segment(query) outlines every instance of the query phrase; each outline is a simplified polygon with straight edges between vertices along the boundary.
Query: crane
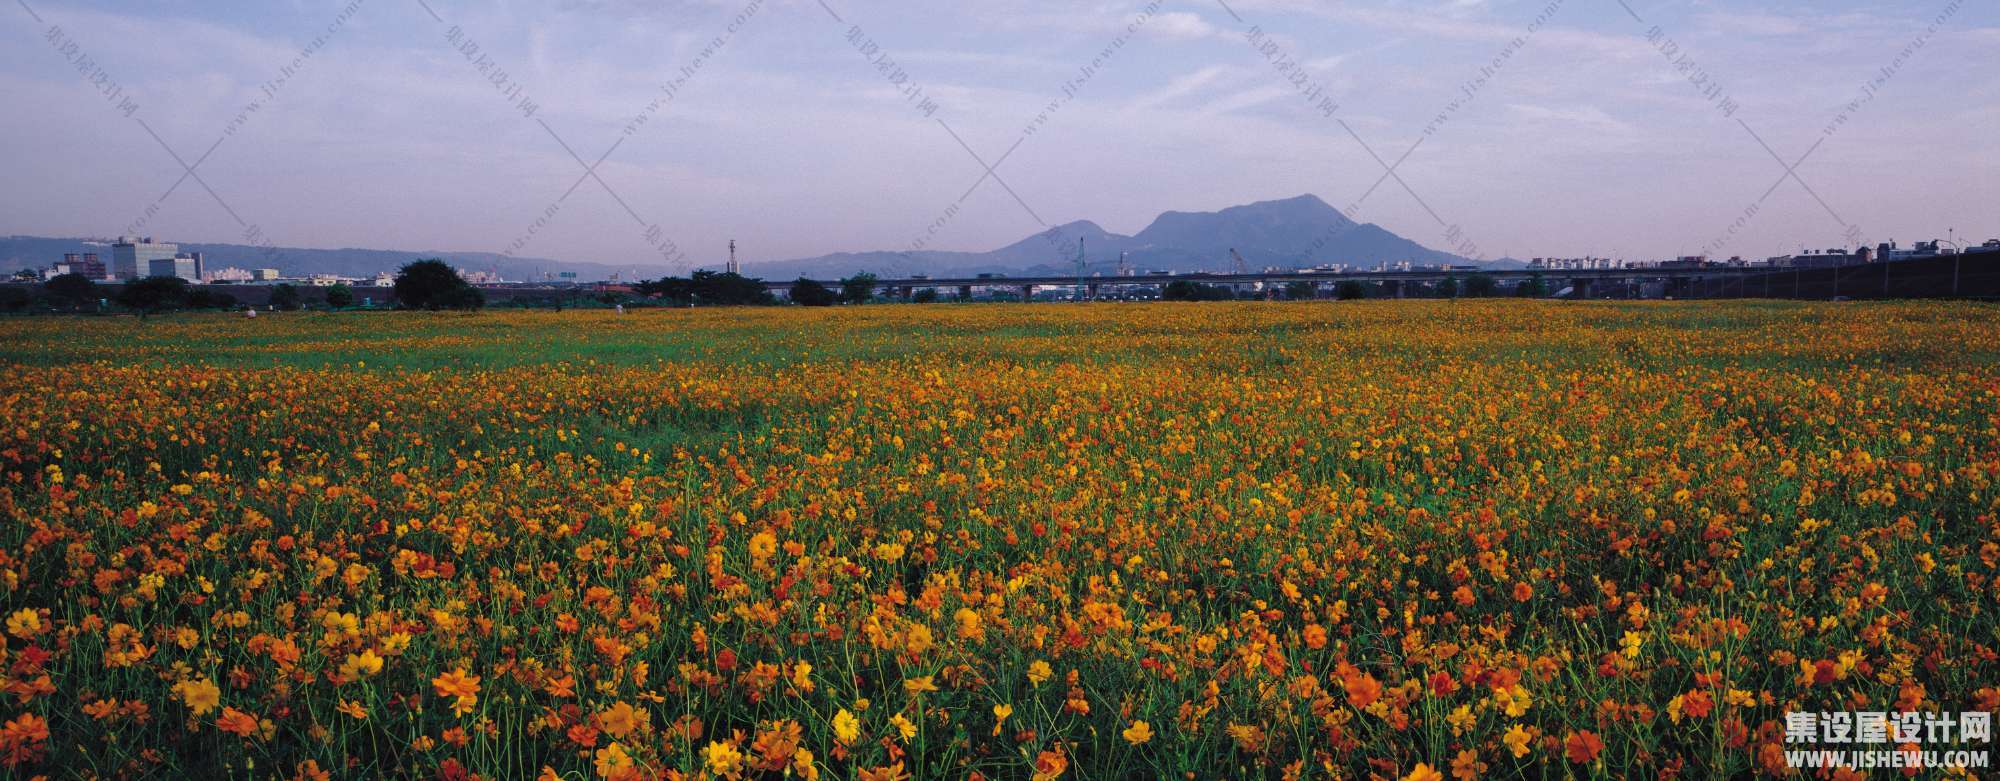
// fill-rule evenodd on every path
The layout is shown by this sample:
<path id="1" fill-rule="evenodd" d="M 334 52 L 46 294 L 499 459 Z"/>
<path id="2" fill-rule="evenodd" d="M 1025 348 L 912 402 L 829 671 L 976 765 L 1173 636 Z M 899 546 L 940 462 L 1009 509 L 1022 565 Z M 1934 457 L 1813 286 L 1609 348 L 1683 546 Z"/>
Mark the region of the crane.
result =
<path id="1" fill-rule="evenodd" d="M 1250 272 L 1247 262 L 1234 248 L 1230 248 L 1229 252 L 1233 262 L 1233 272 L 1237 274 L 1249 274 Z"/>

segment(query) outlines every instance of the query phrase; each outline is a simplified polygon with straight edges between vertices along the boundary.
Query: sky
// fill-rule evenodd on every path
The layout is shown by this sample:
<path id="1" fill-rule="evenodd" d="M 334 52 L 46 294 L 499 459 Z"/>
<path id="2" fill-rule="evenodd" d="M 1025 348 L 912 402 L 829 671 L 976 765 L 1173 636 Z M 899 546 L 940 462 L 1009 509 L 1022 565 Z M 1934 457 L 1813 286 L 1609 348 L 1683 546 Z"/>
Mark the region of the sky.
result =
<path id="1" fill-rule="evenodd" d="M 0 23 L 0 234 L 108 236 L 140 232 L 168 241 L 489 252 L 624 265 L 714 266 L 734 238 L 746 263 L 845 251 L 994 249 L 1072 219 L 1135 234 L 1163 210 L 1202 211 L 1308 193 L 1424 245 L 1473 257 L 1767 255 L 1876 242 L 2000 237 L 2000 10 L 1981 0 L 1738 3 L 1707 0 L 1350 0 L 865 2 L 857 0 L 575 0 L 474 3 L 451 0 L 12 1 Z"/>

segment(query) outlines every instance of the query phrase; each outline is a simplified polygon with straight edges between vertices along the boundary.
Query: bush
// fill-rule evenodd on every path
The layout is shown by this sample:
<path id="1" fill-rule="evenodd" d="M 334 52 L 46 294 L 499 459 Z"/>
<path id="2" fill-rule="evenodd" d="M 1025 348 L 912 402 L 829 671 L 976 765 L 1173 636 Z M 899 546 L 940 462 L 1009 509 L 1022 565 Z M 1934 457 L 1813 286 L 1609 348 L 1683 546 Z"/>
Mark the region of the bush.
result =
<path id="1" fill-rule="evenodd" d="M 326 290 L 325 300 L 328 306 L 335 308 L 345 308 L 353 305 L 355 298 L 353 291 L 349 286 L 343 283 L 337 283 Z"/>
<path id="2" fill-rule="evenodd" d="M 934 303 L 939 300 L 939 295 L 934 288 L 923 288 L 915 292 L 912 296 L 912 301 L 919 304 Z"/>
<path id="3" fill-rule="evenodd" d="M 33 301 L 33 296 L 27 289 L 13 286 L 0 287 L 0 309 L 17 312 L 27 308 Z"/>
<path id="4" fill-rule="evenodd" d="M 1497 282 L 1488 274 L 1476 274 L 1469 277 L 1464 286 L 1464 294 L 1468 297 L 1485 297 L 1493 295 L 1497 288 Z"/>
<path id="5" fill-rule="evenodd" d="M 1337 283 L 1335 294 L 1339 300 L 1358 300 L 1366 297 L 1367 289 L 1359 280 L 1344 280 Z"/>

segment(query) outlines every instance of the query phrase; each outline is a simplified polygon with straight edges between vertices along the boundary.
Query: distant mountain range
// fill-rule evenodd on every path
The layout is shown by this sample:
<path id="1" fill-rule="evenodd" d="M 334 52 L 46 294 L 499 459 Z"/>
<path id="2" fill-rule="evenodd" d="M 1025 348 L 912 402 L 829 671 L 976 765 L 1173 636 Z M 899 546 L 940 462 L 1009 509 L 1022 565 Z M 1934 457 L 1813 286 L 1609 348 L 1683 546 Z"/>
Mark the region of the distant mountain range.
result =
<path id="1" fill-rule="evenodd" d="M 1165 212 L 1135 236 L 1116 235 L 1087 220 L 1067 223 L 988 252 L 892 251 L 829 254 L 817 257 L 745 264 L 745 274 L 770 279 L 805 277 L 835 279 L 866 271 L 885 277 L 974 275 L 979 273 L 1068 275 L 1077 272 L 1080 241 L 1084 274 L 1114 274 L 1122 252 L 1129 267 L 1141 271 L 1228 271 L 1234 266 L 1228 252 L 1234 248 L 1253 270 L 1337 263 L 1358 266 L 1407 261 L 1419 264 L 1472 264 L 1465 258 L 1425 247 L 1373 224 L 1355 223 L 1314 195 L 1231 207 L 1215 212 Z M 506 280 L 525 281 L 568 272 L 584 281 L 651 278 L 686 272 L 647 264 L 625 266 L 506 256 L 493 253 L 351 249 L 264 248 L 235 244 L 180 243 L 181 250 L 204 253 L 209 269 L 277 267 L 287 276 L 321 274 L 366 278 L 419 258 L 439 257 L 463 269 L 496 272 Z M 20 268 L 46 268 L 71 252 L 97 252 L 110 264 L 110 239 L 57 238 L 0 236 L 0 275 Z M 1478 264 L 1496 268 L 1519 267 L 1519 261 L 1504 259 Z"/>
<path id="2" fill-rule="evenodd" d="M 802 259 L 749 264 L 745 273 L 772 279 L 799 277 L 835 278 L 866 270 L 886 278 L 923 274 L 934 276 L 965 276 L 980 273 L 1037 274 L 1076 274 L 1080 241 L 1084 274 L 1114 274 L 1122 252 L 1129 267 L 1142 271 L 1228 271 L 1234 266 L 1228 252 L 1234 248 L 1253 270 L 1333 264 L 1360 266 L 1407 261 L 1419 264 L 1476 264 L 1454 254 L 1430 249 L 1371 223 L 1355 223 L 1318 197 L 1308 194 L 1288 199 L 1253 203 L 1212 212 L 1165 212 L 1133 237 L 1112 233 L 1088 220 L 1060 225 L 1000 249 L 979 253 L 933 251 L 841 253 Z M 1520 267 L 1520 261 L 1501 259 L 1477 264 L 1497 268 Z"/>

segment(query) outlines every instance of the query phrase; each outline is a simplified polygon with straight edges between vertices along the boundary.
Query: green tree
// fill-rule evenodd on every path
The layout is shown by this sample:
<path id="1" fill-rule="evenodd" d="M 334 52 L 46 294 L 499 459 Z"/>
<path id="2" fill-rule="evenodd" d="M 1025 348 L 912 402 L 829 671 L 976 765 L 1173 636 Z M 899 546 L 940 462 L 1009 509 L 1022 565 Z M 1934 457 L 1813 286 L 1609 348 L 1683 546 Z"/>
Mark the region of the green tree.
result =
<path id="1" fill-rule="evenodd" d="M 121 306 L 144 313 L 153 313 L 183 308 L 188 304 L 191 292 L 189 282 L 177 277 L 150 277 L 126 283 L 116 298 Z"/>
<path id="2" fill-rule="evenodd" d="M 1358 280 L 1342 280 L 1336 285 L 1335 296 L 1341 300 L 1358 300 L 1366 297 L 1367 291 L 1366 287 Z"/>
<path id="3" fill-rule="evenodd" d="M 1454 298 L 1458 297 L 1460 290 L 1460 284 L 1456 276 L 1447 276 L 1438 284 L 1437 289 L 1438 294 L 1444 298 Z"/>
<path id="4" fill-rule="evenodd" d="M 344 283 L 338 283 L 327 288 L 325 297 L 326 303 L 333 308 L 345 308 L 353 305 L 355 298 L 352 288 Z"/>
<path id="5" fill-rule="evenodd" d="M 1285 298 L 1292 300 L 1308 300 L 1316 297 L 1316 289 L 1312 283 L 1300 280 L 1287 283 L 1285 287 Z"/>
<path id="6" fill-rule="evenodd" d="M 793 283 L 790 293 L 791 300 L 800 306 L 819 307 L 830 306 L 838 301 L 838 295 L 824 284 L 808 278 L 802 277 Z"/>
<path id="7" fill-rule="evenodd" d="M 1468 277 L 1464 287 L 1464 296 L 1469 297 L 1487 297 L 1493 295 L 1497 288 L 1497 283 L 1490 274 L 1474 274 Z"/>
<path id="8" fill-rule="evenodd" d="M 26 308 L 33 302 L 33 295 L 25 288 L 14 286 L 0 287 L 0 309 L 17 312 Z"/>
<path id="9" fill-rule="evenodd" d="M 394 282 L 394 294 L 399 306 L 414 309 L 459 309 L 470 310 L 482 308 L 485 302 L 483 293 L 462 279 L 454 269 L 439 259 L 422 259 L 402 266 Z"/>
<path id="10" fill-rule="evenodd" d="M 271 292 L 268 303 L 273 308 L 288 311 L 299 309 L 301 305 L 301 297 L 296 287 L 287 283 L 281 283 L 274 286 Z"/>
<path id="11" fill-rule="evenodd" d="M 873 298 L 877 276 L 867 272 L 862 272 L 841 280 L 841 286 L 840 297 L 843 302 L 856 304 L 865 303 Z"/>
<path id="12" fill-rule="evenodd" d="M 44 290 L 53 297 L 74 307 L 80 307 L 101 297 L 97 284 L 82 273 L 68 273 L 52 278 L 43 284 Z"/>
<path id="13" fill-rule="evenodd" d="M 1228 300 L 1236 297 L 1228 286 L 1204 284 L 1184 279 L 1176 279 L 1163 286 L 1160 299 L 1170 301 L 1205 301 Z"/>
<path id="14" fill-rule="evenodd" d="M 1515 295 L 1522 297 L 1540 298 L 1548 296 L 1549 292 L 1546 282 L 1539 273 L 1531 275 L 1529 279 L 1517 285 L 1515 289 Z"/>
<path id="15" fill-rule="evenodd" d="M 914 292 L 912 296 L 912 302 L 921 304 L 934 303 L 939 300 L 939 295 L 935 288 L 923 288 Z"/>

